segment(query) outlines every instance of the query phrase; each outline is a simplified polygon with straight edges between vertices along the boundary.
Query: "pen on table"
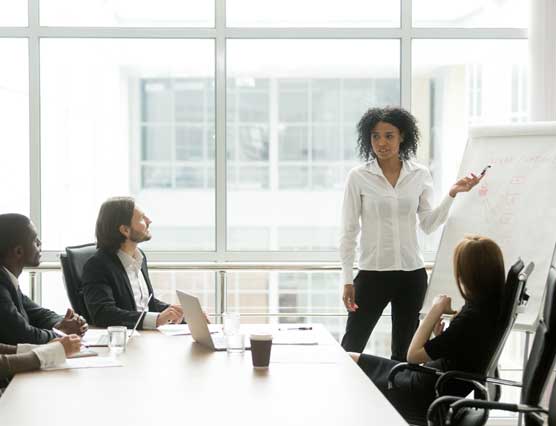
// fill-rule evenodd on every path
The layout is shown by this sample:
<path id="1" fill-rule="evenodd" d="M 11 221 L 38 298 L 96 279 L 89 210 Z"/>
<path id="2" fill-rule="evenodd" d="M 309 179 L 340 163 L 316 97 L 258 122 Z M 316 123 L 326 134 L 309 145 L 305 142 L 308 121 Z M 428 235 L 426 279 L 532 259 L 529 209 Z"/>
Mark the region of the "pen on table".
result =
<path id="1" fill-rule="evenodd" d="M 281 328 L 278 330 L 312 330 L 312 327 L 310 326 L 306 327 L 305 326 L 301 327 L 297 327 Z"/>

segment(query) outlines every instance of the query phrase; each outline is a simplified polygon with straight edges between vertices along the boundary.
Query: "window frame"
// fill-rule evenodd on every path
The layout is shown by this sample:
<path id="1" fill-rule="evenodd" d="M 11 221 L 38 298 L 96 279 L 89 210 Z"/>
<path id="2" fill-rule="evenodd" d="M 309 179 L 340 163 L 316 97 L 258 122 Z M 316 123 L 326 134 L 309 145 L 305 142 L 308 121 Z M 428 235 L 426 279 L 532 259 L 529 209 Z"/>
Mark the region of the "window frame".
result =
<path id="1" fill-rule="evenodd" d="M 40 25 L 39 0 L 28 0 L 28 27 L 0 27 L 0 38 L 24 38 L 28 40 L 29 58 L 29 87 L 30 181 L 30 214 L 40 234 L 41 228 L 41 199 L 40 72 L 40 40 L 47 38 L 122 38 L 140 39 L 149 38 L 211 39 L 215 41 L 215 104 L 216 108 L 215 195 L 216 204 L 215 231 L 215 250 L 210 252 L 168 251 L 153 251 L 148 253 L 149 259 L 163 261 L 231 261 L 298 261 L 313 262 L 318 261 L 339 261 L 337 251 L 231 251 L 227 249 L 226 196 L 227 187 L 226 180 L 226 40 L 237 39 L 395 39 L 400 40 L 400 80 L 401 106 L 411 110 L 411 81 L 412 64 L 411 59 L 412 41 L 418 39 L 527 39 L 527 28 L 412 28 L 412 0 L 401 0 L 401 25 L 397 28 L 286 28 L 234 28 L 226 26 L 226 0 L 215 0 L 215 26 L 211 28 L 117 27 L 49 27 Z M 57 261 L 58 251 L 44 252 L 43 261 Z M 434 253 L 426 252 L 425 258 L 432 261 Z"/>

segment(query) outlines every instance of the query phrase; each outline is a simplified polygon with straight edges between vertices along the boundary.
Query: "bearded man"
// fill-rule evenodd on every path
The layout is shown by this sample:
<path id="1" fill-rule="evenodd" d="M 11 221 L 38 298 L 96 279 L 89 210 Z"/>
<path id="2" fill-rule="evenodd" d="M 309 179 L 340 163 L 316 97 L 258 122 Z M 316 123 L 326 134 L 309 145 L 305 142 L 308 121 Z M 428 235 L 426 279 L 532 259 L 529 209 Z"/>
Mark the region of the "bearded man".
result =
<path id="1" fill-rule="evenodd" d="M 145 254 L 138 247 L 139 243 L 152 239 L 149 227 L 152 222 L 131 197 L 115 197 L 107 200 L 101 205 L 96 224 L 97 251 L 85 264 L 83 272 L 83 296 L 92 324 L 101 327 L 121 325 L 132 329 L 145 308 L 149 309 L 137 327 L 141 329 L 153 329 L 166 323 L 180 323 L 183 319 L 183 311 L 180 305 L 172 305 L 164 303 L 153 296 L 149 303 L 149 298 L 153 291 L 149 276 Z"/>

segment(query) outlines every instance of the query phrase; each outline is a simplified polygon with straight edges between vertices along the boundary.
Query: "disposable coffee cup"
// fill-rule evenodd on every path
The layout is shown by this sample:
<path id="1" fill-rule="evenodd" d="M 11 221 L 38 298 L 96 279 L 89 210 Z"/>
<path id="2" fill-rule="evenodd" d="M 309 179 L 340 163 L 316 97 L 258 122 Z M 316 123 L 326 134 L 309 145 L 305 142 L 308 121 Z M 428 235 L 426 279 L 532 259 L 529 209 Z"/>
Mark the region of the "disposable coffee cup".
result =
<path id="1" fill-rule="evenodd" d="M 272 334 L 250 334 L 251 351 L 252 357 L 253 367 L 257 369 L 264 369 L 268 368 L 269 364 L 272 344 Z"/>

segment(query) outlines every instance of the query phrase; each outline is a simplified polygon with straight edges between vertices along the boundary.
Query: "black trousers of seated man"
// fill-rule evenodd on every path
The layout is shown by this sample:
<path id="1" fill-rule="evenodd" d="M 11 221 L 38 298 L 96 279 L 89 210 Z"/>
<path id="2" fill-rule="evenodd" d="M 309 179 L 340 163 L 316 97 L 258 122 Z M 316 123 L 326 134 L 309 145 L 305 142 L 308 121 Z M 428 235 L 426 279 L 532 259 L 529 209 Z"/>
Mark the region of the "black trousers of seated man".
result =
<path id="1" fill-rule="evenodd" d="M 349 312 L 346 327 L 346 331 L 341 343 L 343 348 L 349 352 L 363 352 L 370 336 L 388 303 L 391 303 L 392 332 L 391 359 L 398 361 L 405 362 L 409 345 L 419 323 L 419 312 L 423 303 L 427 287 L 427 276 L 425 268 L 412 271 L 371 271 L 361 270 L 354 279 L 355 303 L 360 307 L 354 312 Z"/>

